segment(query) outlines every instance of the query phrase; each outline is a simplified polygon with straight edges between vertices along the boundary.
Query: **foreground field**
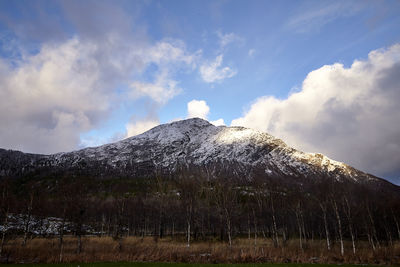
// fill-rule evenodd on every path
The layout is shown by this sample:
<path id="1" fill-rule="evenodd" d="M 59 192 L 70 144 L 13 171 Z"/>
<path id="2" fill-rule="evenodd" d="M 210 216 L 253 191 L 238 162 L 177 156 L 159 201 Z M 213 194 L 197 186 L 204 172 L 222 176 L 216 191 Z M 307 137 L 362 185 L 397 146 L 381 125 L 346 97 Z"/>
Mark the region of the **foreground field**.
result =
<path id="1" fill-rule="evenodd" d="M 135 262 L 129 263 L 125 262 L 121 263 L 120 262 L 116 263 L 85 263 L 63 264 L 24 264 L 23 267 L 328 267 L 339 266 L 336 264 L 211 264 L 181 263 L 154 263 L 146 262 L 148 263 L 139 262 Z M 9 267 L 21 267 L 21 264 L 10 264 Z M 354 267 L 360 265 L 340 265 L 340 267 Z M 373 265 L 362 265 L 366 267 Z"/>
<path id="2" fill-rule="evenodd" d="M 184 242 L 173 240 L 169 238 L 157 239 L 149 237 L 142 238 L 136 237 L 130 237 L 117 241 L 107 237 L 86 237 L 82 239 L 82 251 L 77 254 L 77 239 L 73 236 L 65 238 L 61 256 L 58 238 L 36 238 L 31 240 L 23 247 L 21 239 L 9 240 L 4 248 L 2 259 L 2 263 L 56 263 L 60 262 L 67 263 L 120 262 L 159 262 L 204 263 L 218 264 L 225 263 L 300 263 L 325 264 L 361 264 L 400 265 L 400 244 L 396 243 L 391 246 L 384 246 L 372 252 L 367 243 L 358 242 L 356 254 L 351 251 L 351 244 L 346 243 L 344 256 L 340 256 L 339 245 L 334 245 L 332 251 L 327 251 L 323 240 L 309 240 L 303 250 L 299 249 L 298 242 L 294 240 L 290 241 L 283 247 L 274 247 L 270 239 L 258 239 L 256 245 L 252 239 L 235 239 L 231 248 L 225 243 L 217 241 L 201 241 L 195 242 L 188 248 Z M 129 266 L 171 266 L 170 264 L 132 263 L 123 263 L 105 264 L 79 264 L 80 267 L 89 266 L 104 267 Z M 256 265 L 234 265 L 237 266 L 274 266 L 272 265 Z M 59 266 L 77 266 L 76 264 L 70 265 L 58 265 Z M 205 266 L 203 265 L 189 265 L 193 266 Z M 186 267 L 183 263 L 180 267 Z"/>

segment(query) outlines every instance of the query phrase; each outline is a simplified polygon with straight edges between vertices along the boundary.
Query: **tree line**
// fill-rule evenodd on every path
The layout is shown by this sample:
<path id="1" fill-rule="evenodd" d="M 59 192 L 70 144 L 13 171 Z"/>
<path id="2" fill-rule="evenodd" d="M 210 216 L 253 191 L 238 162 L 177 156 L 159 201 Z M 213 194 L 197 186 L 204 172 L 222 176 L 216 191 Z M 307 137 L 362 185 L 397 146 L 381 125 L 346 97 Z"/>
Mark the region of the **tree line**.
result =
<path id="1" fill-rule="evenodd" d="M 1 234 L 0 255 L 7 240 L 16 236 L 22 237 L 21 247 L 38 235 L 30 230 L 31 220 L 39 218 L 57 217 L 61 222 L 53 236 L 58 239 L 61 262 L 63 255 L 63 242 L 65 234 L 73 234 L 76 238 L 76 253 L 82 252 L 82 237 L 86 235 L 112 236 L 122 248 L 122 239 L 128 236 L 146 237 L 151 236 L 158 240 L 167 237 L 184 242 L 188 247 L 198 240 L 210 240 L 226 242 L 230 246 L 234 246 L 235 237 L 249 238 L 256 248 L 260 238 L 269 238 L 275 247 L 286 247 L 288 240 L 296 240 L 300 250 L 306 250 L 311 240 L 324 240 L 327 251 L 339 246 L 342 256 L 349 249 L 356 255 L 360 241 L 367 242 L 372 251 L 384 246 L 392 246 L 395 241 L 400 239 L 400 203 L 398 195 L 381 192 L 364 184 L 333 180 L 329 178 L 319 177 L 308 183 L 286 183 L 281 179 L 267 179 L 261 176 L 251 179 L 241 180 L 222 175 L 211 178 L 202 174 L 183 170 L 173 175 L 156 174 L 151 178 L 125 178 L 101 179 L 90 177 L 76 177 L 72 176 L 26 179 L 0 179 Z M 17 233 L 6 229 L 11 214 L 23 214 L 23 225 Z M 69 233 L 64 232 L 66 222 L 73 226 Z M 351 243 L 351 248 L 344 246 L 345 242 Z M 91 232 L 88 232 L 86 226 L 90 226 Z"/>

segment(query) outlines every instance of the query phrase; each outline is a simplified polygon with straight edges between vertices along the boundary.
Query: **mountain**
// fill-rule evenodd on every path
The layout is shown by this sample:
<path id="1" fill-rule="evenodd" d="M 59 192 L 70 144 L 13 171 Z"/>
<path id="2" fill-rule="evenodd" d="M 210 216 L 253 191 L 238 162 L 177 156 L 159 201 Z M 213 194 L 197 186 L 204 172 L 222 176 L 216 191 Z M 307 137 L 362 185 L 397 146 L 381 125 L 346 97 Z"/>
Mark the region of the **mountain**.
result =
<path id="1" fill-rule="evenodd" d="M 142 177 L 153 176 L 157 173 L 172 175 L 183 168 L 194 169 L 215 177 L 222 175 L 248 180 L 261 176 L 266 179 L 278 179 L 302 184 L 309 183 L 318 179 L 326 179 L 366 184 L 398 190 L 398 187 L 382 179 L 363 172 L 343 163 L 330 159 L 322 154 L 304 153 L 288 146 L 281 140 L 266 133 L 242 127 L 215 126 L 204 120 L 195 118 L 160 125 L 142 134 L 117 142 L 96 147 L 87 148 L 71 152 L 48 155 L 30 154 L 17 151 L 0 149 L 0 176 L 20 177 L 27 176 L 71 175 L 87 175 L 100 177 Z"/>

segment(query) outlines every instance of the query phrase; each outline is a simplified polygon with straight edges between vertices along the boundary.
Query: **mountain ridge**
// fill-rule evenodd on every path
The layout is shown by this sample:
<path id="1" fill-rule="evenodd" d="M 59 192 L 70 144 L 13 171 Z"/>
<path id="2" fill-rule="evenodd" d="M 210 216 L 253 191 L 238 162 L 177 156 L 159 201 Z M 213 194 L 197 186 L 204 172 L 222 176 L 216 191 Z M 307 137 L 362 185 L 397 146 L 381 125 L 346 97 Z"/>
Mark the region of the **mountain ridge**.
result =
<path id="1" fill-rule="evenodd" d="M 333 160 L 319 153 L 305 153 L 288 146 L 282 140 L 263 132 L 243 127 L 215 126 L 205 120 L 198 118 L 193 118 L 159 125 L 141 134 L 116 142 L 96 147 L 90 147 L 70 152 L 62 152 L 48 155 L 25 153 L 18 151 L 0 149 L 0 176 L 12 176 L 16 177 L 33 174 L 40 175 L 51 173 L 68 173 L 101 176 L 127 176 L 131 177 L 146 176 L 152 176 L 157 171 L 164 173 L 173 173 L 182 166 L 195 166 L 199 168 L 212 168 L 211 173 L 215 173 L 220 169 L 234 173 L 234 176 L 241 176 L 247 179 L 252 179 L 256 172 L 266 177 L 289 177 L 299 179 L 311 179 L 311 177 L 329 177 L 338 181 L 345 180 L 357 183 L 390 183 L 383 179 L 356 169 L 344 163 Z"/>

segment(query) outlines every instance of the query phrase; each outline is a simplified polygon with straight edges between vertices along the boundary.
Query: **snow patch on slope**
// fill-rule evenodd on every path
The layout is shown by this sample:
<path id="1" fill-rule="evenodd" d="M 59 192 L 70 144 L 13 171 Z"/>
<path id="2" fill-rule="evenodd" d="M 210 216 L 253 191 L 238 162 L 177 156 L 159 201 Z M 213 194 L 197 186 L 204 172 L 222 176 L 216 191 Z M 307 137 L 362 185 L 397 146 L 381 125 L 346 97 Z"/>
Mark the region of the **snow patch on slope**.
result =
<path id="1" fill-rule="evenodd" d="M 118 168 L 134 163 L 148 163 L 154 166 L 169 168 L 173 170 L 178 163 L 193 164 L 201 166 L 208 163 L 217 162 L 229 162 L 243 164 L 250 168 L 257 167 L 262 167 L 267 175 L 283 174 L 294 176 L 303 176 L 310 177 L 316 174 L 323 173 L 343 174 L 356 181 L 360 173 L 363 177 L 368 176 L 342 163 L 331 159 L 321 154 L 315 153 L 304 153 L 288 146 L 281 140 L 266 133 L 242 127 L 215 126 L 202 119 L 194 118 L 157 126 L 144 133 L 115 143 L 68 153 L 61 153 L 50 156 L 56 164 L 60 164 L 67 158 L 75 164 L 79 164 L 82 159 L 86 159 L 94 161 L 105 161 L 111 168 Z"/>

